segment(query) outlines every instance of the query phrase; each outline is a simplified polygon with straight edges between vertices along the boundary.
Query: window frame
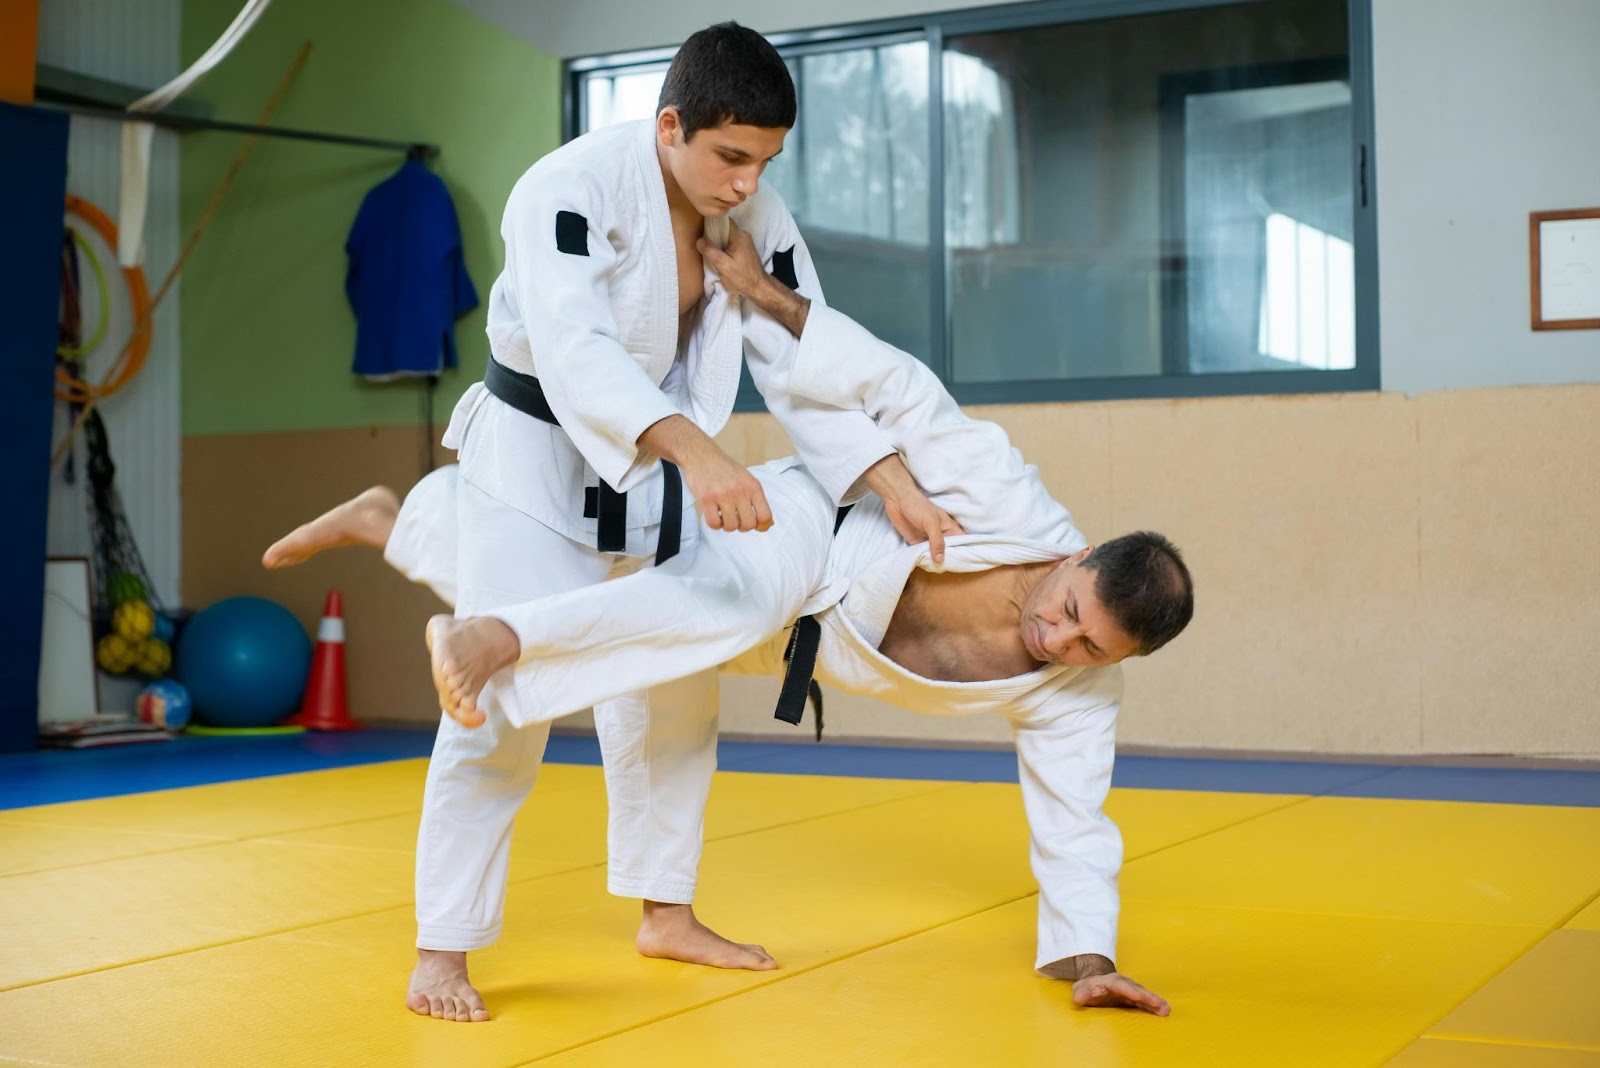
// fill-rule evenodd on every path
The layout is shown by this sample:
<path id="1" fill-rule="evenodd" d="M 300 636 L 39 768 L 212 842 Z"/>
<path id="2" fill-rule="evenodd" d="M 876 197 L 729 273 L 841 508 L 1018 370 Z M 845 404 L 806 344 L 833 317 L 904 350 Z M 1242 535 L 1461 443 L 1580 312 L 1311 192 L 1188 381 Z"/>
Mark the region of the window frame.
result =
<path id="1" fill-rule="evenodd" d="M 1023 3 L 876 20 L 765 35 L 786 57 L 921 39 L 928 45 L 930 340 L 931 352 L 921 355 L 960 404 L 997 404 L 1372 391 L 1380 388 L 1379 284 L 1371 0 L 1346 0 L 1352 145 L 1350 154 L 1355 270 L 1355 368 L 1343 370 L 1285 370 L 966 382 L 951 380 L 950 307 L 944 227 L 943 60 L 945 38 L 1259 2 L 1267 0 L 1038 0 Z M 583 78 L 592 73 L 662 65 L 675 55 L 675 46 L 603 54 L 566 60 L 563 73 L 562 137 L 568 142 L 583 128 Z M 737 410 L 761 410 L 744 394 Z M 1163 364 L 1169 359 L 1164 337 Z"/>

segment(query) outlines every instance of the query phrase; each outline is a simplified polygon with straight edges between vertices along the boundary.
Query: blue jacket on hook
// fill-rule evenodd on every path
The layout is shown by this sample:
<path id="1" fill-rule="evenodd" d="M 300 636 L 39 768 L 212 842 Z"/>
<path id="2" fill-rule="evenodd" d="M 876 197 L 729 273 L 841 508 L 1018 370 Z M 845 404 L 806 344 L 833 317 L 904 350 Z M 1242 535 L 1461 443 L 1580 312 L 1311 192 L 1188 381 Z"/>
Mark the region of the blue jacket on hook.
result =
<path id="1" fill-rule="evenodd" d="M 353 373 L 380 380 L 404 376 L 433 375 L 458 365 L 453 329 L 455 319 L 478 306 L 478 296 L 464 265 L 461 236 L 455 209 L 443 181 L 418 160 L 409 158 L 395 174 L 367 192 L 345 244 L 349 260 L 345 289 L 358 323 Z"/>

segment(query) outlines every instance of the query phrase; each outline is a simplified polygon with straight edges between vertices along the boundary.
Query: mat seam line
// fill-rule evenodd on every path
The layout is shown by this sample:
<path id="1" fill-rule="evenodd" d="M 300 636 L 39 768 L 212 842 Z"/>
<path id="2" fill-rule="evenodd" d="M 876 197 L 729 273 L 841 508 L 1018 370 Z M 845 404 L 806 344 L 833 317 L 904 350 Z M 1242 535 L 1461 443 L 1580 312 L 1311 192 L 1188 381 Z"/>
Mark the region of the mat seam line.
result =
<path id="1" fill-rule="evenodd" d="M 1201 839 L 1292 808 L 1310 801 L 1321 795 L 1277 795 L 1291 798 L 1284 803 L 1276 805 L 1176 841 L 1170 842 L 1124 858 L 1123 867 L 1135 862 Z"/>
<path id="2" fill-rule="evenodd" d="M 389 905 L 326 918 L 312 922 L 274 929 L 151 955 L 6 986 L 0 986 L 0 994 L 127 967 L 266 938 L 277 937 L 294 932 L 405 908 L 415 908 L 415 901 L 396 905 Z M 951 788 L 975 785 L 961 782 L 941 782 L 934 788 L 802 819 L 715 837 L 706 841 L 727 841 L 748 835 L 855 812 L 905 799 L 943 792 Z M 515 879 L 508 879 L 508 886 L 537 882 L 541 880 L 605 867 L 608 861 L 603 861 Z"/>
<path id="3" fill-rule="evenodd" d="M 1491 1037 L 1474 1038 L 1429 1034 L 1418 1037 L 1432 1041 L 1451 1042 L 1461 1044 L 1475 1044 L 1530 1048 L 1559 1049 L 1582 1052 L 1600 1052 L 1600 1044 L 1587 1045 L 1551 1040 L 1529 1039 L 1510 1039 Z"/>
<path id="4" fill-rule="evenodd" d="M 1538 936 L 1524 946 L 1484 980 L 1471 988 L 1451 1006 L 1416 1033 L 1402 1045 L 1394 1048 L 1385 1061 L 1391 1060 L 1422 1038 L 1431 1037 L 1430 1032 L 1443 1020 L 1499 978 L 1549 936 L 1551 929 L 1544 929 Z"/>
<path id="5" fill-rule="evenodd" d="M 1580 914 L 1600 899 L 1600 891 L 1589 897 L 1558 922 L 1553 930 L 1566 929 L 1568 924 Z"/>
<path id="6" fill-rule="evenodd" d="M 1141 906 L 1178 908 L 1232 912 L 1256 913 L 1352 920 L 1385 921 L 1390 922 L 1541 931 L 1547 935 L 1554 932 L 1540 922 L 1520 922 L 1488 920 L 1453 919 L 1379 912 L 1345 912 L 1263 905 L 1235 905 L 1172 899 L 1124 898 L 1124 904 L 1136 904 Z"/>
<path id="7" fill-rule="evenodd" d="M 758 990 L 765 989 L 792 978 L 813 972 L 977 916 L 1038 896 L 1039 890 L 1035 891 L 901 935 L 755 985 L 670 1013 L 570 1046 L 555 1050 L 529 1061 L 521 1062 L 512 1068 L 527 1068 L 542 1061 L 683 1015 Z M 1135 856 L 1123 865 L 1165 850 L 1306 802 L 1319 795 L 1293 796 L 1286 802 L 1184 839 Z"/>
<path id="8" fill-rule="evenodd" d="M 120 832 L 189 837 L 195 840 L 187 844 L 93 860 L 80 861 L 56 866 L 0 873 L 0 880 L 21 876 L 68 870 L 92 865 L 142 857 L 167 855 L 210 846 L 257 841 L 266 841 L 294 835 L 378 821 L 414 813 L 420 818 L 422 809 L 418 807 L 296 828 L 292 830 L 279 830 L 261 834 L 223 837 L 208 837 L 168 831 L 132 830 L 126 827 L 75 824 L 29 823 L 30 827 L 63 830 L 91 830 L 112 833 Z M 806 819 L 821 818 L 900 799 L 925 796 L 948 788 L 975 784 L 957 780 L 871 780 L 879 781 L 930 782 L 933 786 L 882 801 L 870 802 L 866 805 L 848 808 Z M 798 820 L 771 824 L 704 840 L 719 841 L 730 837 L 797 824 L 805 820 Z M 368 852 L 399 853 L 399 850 L 338 844 L 326 848 L 350 849 Z M 574 786 L 550 791 L 554 793 L 581 788 Z M 315 847 L 324 843 L 306 842 L 297 844 Z M 196 787 L 180 787 L 175 789 L 190 789 L 212 784 L 196 784 Z M 97 798 L 89 800 L 115 800 L 115 798 Z M 6 821 L 0 816 L 0 825 Z"/>
<path id="9" fill-rule="evenodd" d="M 379 914 L 408 907 L 404 903 L 396 905 L 381 906 L 300 924 L 258 932 L 236 938 L 227 939 L 184 948 L 172 952 L 155 954 L 94 968 L 85 969 L 4 987 L 0 987 L 0 993 L 43 985 L 53 982 L 81 977 L 85 975 L 111 971 L 121 968 L 223 947 L 260 939 L 277 937 L 294 932 Z M 791 821 L 783 822 L 709 838 L 708 842 L 730 841 L 741 837 L 784 827 L 795 826 L 814 821 L 877 807 L 899 801 L 948 791 L 955 788 L 987 784 L 956 780 L 899 780 L 903 781 L 922 781 L 935 783 L 930 788 L 877 801 Z M 1259 911 L 1304 913 L 1310 915 L 1325 915 L 1355 918 L 1383 919 L 1398 920 L 1406 922 L 1447 923 L 1456 923 L 1479 926 L 1510 927 L 1523 927 L 1543 931 L 1541 937 L 1523 950 L 1519 955 L 1488 979 L 1484 985 L 1491 981 L 1540 941 L 1559 927 L 1549 928 L 1539 925 L 1457 920 L 1439 920 L 1423 917 L 1393 916 L 1385 914 L 1347 913 L 1326 913 L 1304 910 L 1258 908 L 1252 910 Z M 1214 827 L 1195 835 L 1151 849 L 1150 851 L 1137 854 L 1127 859 L 1124 865 L 1147 858 L 1177 847 L 1276 813 L 1282 812 L 1317 798 L 1334 796 L 1326 793 L 1317 793 L 1293 797 L 1285 803 L 1279 804 L 1234 821 Z M 336 822 L 290 832 L 274 832 L 270 834 L 221 839 L 210 839 L 192 846 L 181 847 L 171 850 L 163 850 L 147 854 L 133 854 L 126 858 L 112 858 L 113 860 L 130 859 L 134 857 L 158 855 L 184 851 L 204 845 L 228 844 L 238 842 L 265 840 L 288 833 L 300 833 L 307 830 L 318 830 L 336 826 L 346 826 L 367 821 L 390 818 L 413 811 L 409 810 Z M 843 960 L 897 941 L 936 929 L 941 926 L 975 916 L 991 909 L 985 908 L 976 912 L 957 917 L 886 942 L 869 946 L 855 952 L 792 974 L 797 975 Z M 508 881 L 508 885 L 533 883 L 543 879 L 605 867 L 605 860 L 601 862 L 573 867 Z M 1346 789 L 1350 786 L 1389 774 L 1392 769 L 1384 769 L 1371 775 L 1341 785 L 1334 789 Z M 81 865 L 68 865 L 61 868 L 43 869 L 30 873 L 11 873 L 16 875 L 31 874 L 46 871 L 66 870 L 104 861 L 91 861 Z M 1576 909 L 1561 923 L 1569 921 L 1596 899 L 1600 899 L 1600 893 Z M 1036 895 L 1038 891 L 1034 891 L 1029 894 L 1003 902 L 990 908 L 997 908 Z M 314 771 L 329 771 L 346 770 L 344 767 L 331 769 L 310 769 Z M 1425 1030 L 1412 1037 L 1412 1041 L 1427 1034 Z M 1465 995 L 1468 999 L 1479 990 L 1481 986 Z M 770 984 L 759 984 L 748 989 L 759 989 Z M 346 767 L 359 767 L 381 762 L 370 762 L 364 765 L 350 765 Z M 740 991 L 725 997 L 733 997 L 748 991 Z M 787 774 L 782 772 L 756 773 L 759 774 Z M 652 1020 L 637 1026 L 645 1026 L 656 1021 Z M 1228 908 L 1228 906 L 1197 906 L 1195 907 L 1215 907 Z M 195 784 L 195 786 L 215 785 L 217 784 Z M 179 787 L 178 789 L 191 789 L 195 787 Z M 114 830 L 118 828 L 97 828 L 108 830 Z M 851 776 L 851 778 L 863 778 L 860 776 Z M 249 780 L 228 780 L 232 781 L 251 781 Z M 591 766 L 589 765 L 569 765 L 573 766 Z M 773 982 L 782 981 L 774 978 Z M 266 778 L 279 776 L 262 776 Z M 0 876 L 5 879 L 11 876 Z M 398 761 L 386 761 L 392 763 Z M 545 1056 L 553 1056 L 554 1053 Z"/>
<path id="10" fill-rule="evenodd" d="M 293 932 L 405 908 L 406 903 L 372 908 L 319 920 L 204 944 L 39 979 L 9 986 L 0 986 L 0 993 L 43 985 L 49 983 L 185 955 L 264 938 L 276 937 Z M 941 782 L 931 789 L 790 822 L 716 837 L 706 841 L 726 841 L 747 835 L 859 811 L 914 797 L 922 797 L 958 788 L 984 784 L 960 782 Z M 1123 864 L 1131 863 L 1165 850 L 1294 806 L 1313 799 L 1311 794 L 1182 840 L 1137 855 Z M 508 886 L 526 884 L 557 876 L 603 868 L 607 860 L 595 863 L 509 880 Z"/>
<path id="11" fill-rule="evenodd" d="M 275 831 L 262 834 L 230 837 L 207 837 L 193 836 L 196 840 L 187 844 L 93 860 L 81 861 L 50 867 L 0 873 L 0 880 L 18 876 L 70 870 L 95 864 L 146 857 L 168 855 L 213 846 L 268 840 L 288 834 L 308 833 L 370 821 L 392 818 L 414 810 L 402 811 L 323 824 L 318 824 L 289 831 Z M 110 833 L 120 832 L 138 834 L 181 834 L 181 832 L 164 832 L 112 827 L 53 825 L 37 824 L 53 830 L 92 830 Z M 343 848 L 374 851 L 371 847 L 351 846 L 339 846 Z M 306 845 L 317 845 L 321 843 L 302 843 Z"/>
<path id="12" fill-rule="evenodd" d="M 934 931 L 1038 896 L 1038 891 L 1031 891 L 903 934 L 874 943 L 809 966 L 803 967 L 741 989 L 598 1036 L 539 1056 L 529 1061 L 518 1062 L 510 1068 L 523 1068 L 601 1042 L 751 993 L 773 987 L 785 982 Z"/>

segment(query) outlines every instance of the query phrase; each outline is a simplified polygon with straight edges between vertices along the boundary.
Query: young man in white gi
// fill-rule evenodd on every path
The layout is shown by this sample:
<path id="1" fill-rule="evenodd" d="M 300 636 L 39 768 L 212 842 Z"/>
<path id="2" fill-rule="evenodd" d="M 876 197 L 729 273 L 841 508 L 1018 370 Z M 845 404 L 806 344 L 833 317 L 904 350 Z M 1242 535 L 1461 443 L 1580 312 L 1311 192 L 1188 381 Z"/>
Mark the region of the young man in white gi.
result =
<path id="1" fill-rule="evenodd" d="M 487 322 L 493 358 L 484 379 L 459 402 L 443 441 L 460 452 L 458 610 L 471 614 L 596 584 L 651 557 L 692 556 L 698 531 L 678 477 L 710 530 L 764 532 L 772 521 L 760 483 L 712 442 L 731 410 L 746 353 L 757 387 L 836 501 L 858 482 L 891 492 L 884 479 L 904 471 L 893 450 L 864 415 L 785 396 L 768 370 L 794 346 L 791 335 L 764 314 L 746 312 L 703 265 L 696 243 L 734 218 L 754 237 L 763 259 L 801 291 L 821 300 L 809 255 L 782 200 L 757 183 L 795 120 L 795 92 L 781 57 L 755 32 L 728 22 L 691 36 L 671 66 L 656 120 L 624 124 L 585 135 L 542 158 L 516 183 L 504 213 L 505 266 L 490 295 Z M 417 855 L 418 961 L 407 996 L 413 1011 L 455 1021 L 488 1019 L 487 1008 L 467 977 L 466 954 L 497 939 L 504 905 L 511 824 L 535 780 L 547 739 L 547 718 L 514 675 L 483 695 L 478 729 L 443 720 L 430 764 Z M 774 962 L 759 946 L 732 943 L 701 925 L 692 913 L 693 879 L 656 861 L 661 849 L 636 848 L 659 805 L 702 805 L 714 767 L 714 722 L 660 714 L 659 700 L 642 689 L 615 693 L 594 709 L 612 798 L 610 891 L 645 900 L 638 948 L 647 954 L 724 967 L 771 968 Z M 938 529 L 944 518 L 913 492 L 899 502 L 907 529 Z"/>
<path id="2" fill-rule="evenodd" d="M 925 365 L 879 341 L 839 313 L 811 303 L 768 277 L 750 241 L 736 232 L 728 254 L 705 250 L 727 285 L 788 325 L 801 339 L 786 378 L 789 392 L 827 405 L 866 411 L 902 453 L 918 483 L 969 533 L 951 538 L 942 567 L 926 545 L 905 545 L 875 496 L 853 507 L 834 534 L 834 500 L 794 457 L 755 468 L 776 519 L 770 534 L 753 540 L 706 528 L 697 554 L 592 590 L 553 596 L 467 618 L 436 617 L 428 627 L 436 682 L 447 713 L 472 722 L 484 681 L 514 665 L 538 715 L 557 715 L 708 668 L 781 675 L 794 633 L 814 619 L 818 630 L 817 678 L 923 714 L 1002 713 L 1014 727 L 1040 900 L 1036 966 L 1047 975 L 1072 980 L 1077 1004 L 1128 1006 L 1166 1015 L 1167 1002 L 1116 971 L 1114 963 L 1121 842 L 1101 807 L 1110 782 L 1122 658 L 1152 652 L 1185 628 L 1193 612 L 1192 584 L 1178 552 L 1158 534 L 1125 535 L 1093 550 L 997 425 L 966 418 Z M 360 498 L 294 534 L 309 549 L 351 540 L 382 546 L 391 564 L 449 599 L 454 595 L 448 524 L 453 486 L 448 469 L 418 483 L 397 516 L 391 507 L 371 510 L 358 528 Z M 711 689 L 699 704 L 680 702 L 672 713 L 715 724 L 717 695 Z M 657 813 L 698 828 L 700 809 Z"/>

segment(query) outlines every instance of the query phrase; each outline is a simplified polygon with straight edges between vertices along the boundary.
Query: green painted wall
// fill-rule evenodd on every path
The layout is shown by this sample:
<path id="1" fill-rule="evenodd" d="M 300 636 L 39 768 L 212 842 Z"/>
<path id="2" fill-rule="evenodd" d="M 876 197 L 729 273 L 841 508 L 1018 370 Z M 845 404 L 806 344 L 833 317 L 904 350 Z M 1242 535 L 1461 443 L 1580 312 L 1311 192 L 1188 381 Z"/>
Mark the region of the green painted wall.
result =
<path id="1" fill-rule="evenodd" d="M 445 418 L 458 395 L 480 377 L 488 355 L 483 306 L 503 260 L 499 222 L 505 198 L 521 173 L 560 140 L 560 61 L 442 0 L 276 0 L 249 36 L 193 94 L 216 104 L 216 118 L 252 123 L 303 41 L 312 41 L 312 53 L 273 121 L 275 125 L 442 145 L 442 155 L 432 164 L 451 190 L 460 218 L 468 267 L 483 303 L 456 325 L 462 367 L 440 380 L 435 417 Z M 420 383 L 368 384 L 350 374 L 355 322 L 343 292 L 344 242 L 363 195 L 400 165 L 398 154 L 263 138 L 185 269 L 181 294 L 183 433 L 236 433 L 418 424 L 423 416 Z M 243 140 L 237 134 L 186 133 L 181 156 L 183 229 L 189 232 Z M 183 51 L 186 63 L 208 47 L 237 12 L 239 0 L 184 0 Z"/>

